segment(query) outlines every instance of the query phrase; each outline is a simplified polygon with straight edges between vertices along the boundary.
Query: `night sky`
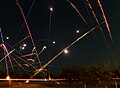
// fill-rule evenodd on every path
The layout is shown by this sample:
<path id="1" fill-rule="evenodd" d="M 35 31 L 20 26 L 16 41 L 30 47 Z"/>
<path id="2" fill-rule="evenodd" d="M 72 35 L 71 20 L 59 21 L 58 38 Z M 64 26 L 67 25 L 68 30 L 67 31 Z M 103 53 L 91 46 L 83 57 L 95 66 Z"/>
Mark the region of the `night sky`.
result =
<path id="1" fill-rule="evenodd" d="M 40 55 L 41 62 L 42 62 L 46 63 L 49 59 L 48 57 L 52 58 L 53 57 L 70 44 L 86 32 L 90 30 L 88 27 L 75 10 L 66 0 L 19 0 L 19 2 L 23 10 L 26 17 L 27 17 L 27 21 L 31 32 L 38 51 L 39 52 L 41 51 L 43 46 L 51 47 L 46 50 Z M 120 28 L 119 30 L 120 22 L 120 1 L 118 0 L 100 0 L 110 27 L 112 36 L 113 38 L 113 42 L 112 42 L 108 33 L 108 31 L 105 25 L 105 23 L 101 25 L 104 34 L 108 43 L 108 45 L 106 42 L 99 28 L 97 28 L 91 33 L 86 36 L 82 39 L 80 40 L 68 49 L 68 54 L 63 53 L 54 61 L 51 64 L 51 71 L 56 74 L 57 73 L 61 72 L 63 67 L 70 65 L 76 65 L 85 66 L 91 64 L 99 64 L 110 63 L 112 67 L 113 66 L 116 66 L 120 64 L 120 40 L 119 42 L 120 34 Z M 28 34 L 25 24 L 23 27 L 22 25 L 24 22 L 23 18 L 17 5 L 15 0 L 0 0 L 0 25 L 4 37 L 4 41 L 10 45 L 10 46 L 14 46 L 16 44 L 25 37 L 29 35 Z M 85 0 L 70 0 L 77 8 L 85 19 L 91 29 L 97 25 L 89 7 L 85 4 Z M 24 54 L 30 53 L 31 49 L 32 51 L 32 46 L 29 38 L 14 48 Z M 89 0 L 95 12 L 100 23 L 104 21 L 102 16 L 101 11 L 97 3 L 97 0 Z M 28 44 L 26 48 L 23 52 L 19 50 L 19 46 L 24 43 Z M 53 6 L 53 11 L 51 15 L 51 21 L 50 18 L 50 12 L 49 8 Z M 52 40 L 53 41 L 57 42 L 54 44 L 52 44 Z M 76 33 L 76 30 L 79 30 L 79 33 Z M 9 40 L 6 39 L 7 36 L 9 36 Z"/>

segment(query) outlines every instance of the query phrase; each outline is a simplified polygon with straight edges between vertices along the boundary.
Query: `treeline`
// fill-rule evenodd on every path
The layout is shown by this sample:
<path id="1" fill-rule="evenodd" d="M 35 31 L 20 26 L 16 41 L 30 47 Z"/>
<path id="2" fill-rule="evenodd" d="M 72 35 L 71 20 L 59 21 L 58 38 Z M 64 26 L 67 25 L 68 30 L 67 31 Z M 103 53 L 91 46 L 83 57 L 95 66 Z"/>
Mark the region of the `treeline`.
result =
<path id="1" fill-rule="evenodd" d="M 117 82 L 118 80 L 119 77 L 120 79 L 120 67 L 113 69 L 111 68 L 109 64 L 100 65 L 94 64 L 84 67 L 78 66 L 68 66 L 63 68 L 62 73 L 60 76 L 61 78 L 65 78 L 70 83 L 77 81 L 79 83 L 80 83 L 84 84 L 84 88 L 86 88 L 87 84 L 90 85 L 96 86 L 97 84 L 101 85 L 99 84 L 104 84 L 105 86 L 105 88 L 107 88 L 107 86 L 108 84 L 112 86 L 112 85 L 116 87 L 115 88 L 119 87 L 118 86 Z M 111 84 L 109 83 L 113 81 L 115 83 L 111 83 Z M 114 79 L 117 78 L 116 80 Z M 105 83 L 102 83 L 103 82 Z"/>
<path id="2" fill-rule="evenodd" d="M 114 68 L 114 69 L 110 67 L 110 64 L 99 65 L 97 64 L 91 64 L 93 65 L 89 65 L 85 67 L 81 66 L 67 66 L 62 69 L 62 73 L 58 76 L 56 77 L 51 74 L 50 75 L 51 78 L 58 78 L 65 79 L 65 82 L 69 83 L 70 88 L 73 84 L 73 83 L 77 83 L 78 85 L 78 86 L 82 84 L 85 87 L 83 88 L 87 88 L 87 85 L 91 85 L 93 86 L 100 85 L 104 84 L 105 88 L 107 88 L 108 84 L 109 85 L 113 86 L 111 88 L 114 86 L 116 87 L 114 88 L 118 88 L 118 80 L 120 80 L 120 79 L 117 78 L 120 78 L 120 67 Z M 17 71 L 9 70 L 9 76 L 12 78 L 29 78 L 35 73 L 31 71 L 32 72 L 26 72 L 19 70 Z M 33 77 L 38 79 L 41 78 L 49 78 L 49 72 L 46 70 Z M 6 70 L 1 69 L 0 72 L 0 78 L 6 78 Z M 115 79 L 116 78 L 118 79 Z"/>

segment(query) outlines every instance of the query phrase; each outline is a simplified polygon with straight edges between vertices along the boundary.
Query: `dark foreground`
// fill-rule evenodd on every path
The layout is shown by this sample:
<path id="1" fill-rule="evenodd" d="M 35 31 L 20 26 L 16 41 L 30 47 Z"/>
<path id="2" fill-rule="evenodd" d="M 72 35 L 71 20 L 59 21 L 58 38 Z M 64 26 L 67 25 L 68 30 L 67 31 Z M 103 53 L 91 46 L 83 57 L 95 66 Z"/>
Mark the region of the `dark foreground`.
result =
<path id="1" fill-rule="evenodd" d="M 1 81 L 0 84 L 0 88 L 84 88 L 84 85 L 82 83 L 78 82 L 31 82 L 27 83 L 23 82 L 19 82 L 17 81 L 16 83 L 16 81 L 9 83 L 7 82 L 9 81 Z M 115 84 L 112 80 L 112 82 L 104 82 L 100 83 L 102 84 L 98 83 L 94 85 L 87 85 L 87 88 L 116 88 Z M 118 88 L 120 87 L 119 85 Z"/>

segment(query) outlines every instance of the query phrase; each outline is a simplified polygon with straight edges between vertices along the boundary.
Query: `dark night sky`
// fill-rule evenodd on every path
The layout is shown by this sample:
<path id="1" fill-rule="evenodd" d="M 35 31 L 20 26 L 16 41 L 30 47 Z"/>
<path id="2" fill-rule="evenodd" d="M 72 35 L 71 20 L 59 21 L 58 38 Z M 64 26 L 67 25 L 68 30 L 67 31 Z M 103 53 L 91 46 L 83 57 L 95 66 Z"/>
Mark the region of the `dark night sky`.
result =
<path id="1" fill-rule="evenodd" d="M 28 13 L 27 21 L 34 39 L 37 47 L 37 50 L 40 51 L 45 44 L 48 45 L 48 41 L 39 41 L 42 40 L 48 40 L 49 38 L 49 32 L 50 34 L 50 40 L 55 41 L 56 41 L 56 44 L 50 44 L 50 55 L 51 59 L 53 57 L 59 52 L 75 40 L 84 33 L 88 31 L 89 29 L 81 18 L 69 3 L 65 0 L 35 0 L 34 4 L 33 4 L 33 0 L 19 0 L 25 14 L 26 16 Z M 120 4 L 119 6 L 120 1 L 118 0 L 101 0 L 102 5 L 109 23 L 111 31 L 113 37 L 114 45 L 112 43 L 108 34 L 107 27 L 106 29 L 105 24 L 102 24 L 101 26 L 108 42 L 110 46 L 110 47 L 106 44 L 105 40 L 102 35 L 101 31 L 99 29 L 95 29 L 94 32 L 89 34 L 69 48 L 69 53 L 60 55 L 53 63 L 50 63 L 56 67 L 51 67 L 51 70 L 56 73 L 59 73 L 64 66 L 71 65 L 78 65 L 99 64 L 103 64 L 109 62 L 110 62 L 112 66 L 119 65 L 120 63 L 120 40 L 119 42 L 120 34 L 119 26 L 120 24 Z M 0 26 L 2 29 L 5 41 L 12 46 L 22 39 L 28 35 L 28 33 L 25 24 L 23 27 L 20 32 L 20 29 L 24 21 L 17 5 L 16 4 L 15 0 L 0 0 Z M 85 0 L 71 0 L 72 3 L 76 6 L 88 23 L 91 28 L 95 26 L 96 26 L 95 20 L 94 19 L 90 11 L 83 2 Z M 93 7 L 100 22 L 102 22 L 103 21 L 101 12 L 96 1 L 98 0 L 90 0 L 90 2 Z M 46 59 L 48 54 L 48 50 L 45 50 L 41 56 L 41 61 L 46 62 Z M 50 14 L 49 7 L 52 6 L 54 10 L 51 17 L 51 24 L 50 33 L 49 30 L 49 24 Z M 27 50 L 23 53 L 30 51 L 28 48 L 31 49 L 30 47 L 31 47 L 29 40 L 24 41 L 28 43 Z M 11 38 L 8 40 L 6 40 L 6 36 L 8 36 Z M 32 4 L 34 5 L 33 6 L 29 13 L 29 10 Z M 80 32 L 78 35 L 75 30 L 79 30 Z M 90 14 L 87 13 L 90 12 Z"/>

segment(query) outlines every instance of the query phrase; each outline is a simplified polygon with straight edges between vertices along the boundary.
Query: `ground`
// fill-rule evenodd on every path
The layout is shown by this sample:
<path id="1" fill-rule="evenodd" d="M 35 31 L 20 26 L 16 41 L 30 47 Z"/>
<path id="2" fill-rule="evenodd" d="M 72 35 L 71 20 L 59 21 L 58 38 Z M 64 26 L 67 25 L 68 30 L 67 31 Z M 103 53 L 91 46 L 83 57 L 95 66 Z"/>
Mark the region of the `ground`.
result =
<path id="1" fill-rule="evenodd" d="M 8 82 L 9 81 L 1 81 L 0 84 L 0 88 L 83 88 L 83 84 L 76 82 L 71 82 L 73 83 L 67 82 L 31 82 L 27 83 L 23 82 L 17 82 L 19 81 L 15 82 L 11 82 L 10 86 Z M 106 88 L 105 85 L 106 87 L 106 83 L 105 82 L 101 85 L 102 84 L 93 85 L 95 86 L 91 85 L 87 85 L 88 88 Z M 115 88 L 115 85 L 113 81 L 112 84 L 107 82 L 107 88 L 111 88 Z M 61 84 L 58 84 L 59 83 Z"/>

